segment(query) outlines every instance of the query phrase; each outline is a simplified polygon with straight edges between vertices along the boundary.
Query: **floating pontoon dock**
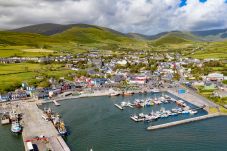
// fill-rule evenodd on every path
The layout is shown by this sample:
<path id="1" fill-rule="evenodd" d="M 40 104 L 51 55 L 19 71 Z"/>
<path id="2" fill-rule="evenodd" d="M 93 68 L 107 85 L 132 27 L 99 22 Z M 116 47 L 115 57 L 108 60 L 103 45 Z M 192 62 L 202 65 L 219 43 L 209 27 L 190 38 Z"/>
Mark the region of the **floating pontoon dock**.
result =
<path id="1" fill-rule="evenodd" d="M 120 105 L 116 104 L 114 104 L 115 106 L 121 110 L 123 110 L 123 109 Z"/>

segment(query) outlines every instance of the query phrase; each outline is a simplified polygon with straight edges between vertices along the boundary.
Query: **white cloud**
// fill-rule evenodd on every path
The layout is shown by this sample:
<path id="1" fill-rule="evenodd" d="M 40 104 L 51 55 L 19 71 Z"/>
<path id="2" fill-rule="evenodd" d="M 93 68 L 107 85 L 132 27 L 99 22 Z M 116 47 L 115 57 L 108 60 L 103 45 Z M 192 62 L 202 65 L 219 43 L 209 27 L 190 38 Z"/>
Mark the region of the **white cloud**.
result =
<path id="1" fill-rule="evenodd" d="M 147 34 L 152 34 L 164 31 L 175 30 L 195 30 L 227 27 L 227 20 L 226 16 L 227 12 L 227 4 L 222 0 L 209 0 L 205 3 L 200 3 L 199 0 L 187 0 L 187 5 L 180 8 L 178 6 L 181 0 L 22 0 L 0 0 L 0 28 L 11 28 L 40 23 L 58 23 L 62 24 L 77 23 L 82 23 L 95 24 L 112 28 L 125 32 L 137 32 Z"/>

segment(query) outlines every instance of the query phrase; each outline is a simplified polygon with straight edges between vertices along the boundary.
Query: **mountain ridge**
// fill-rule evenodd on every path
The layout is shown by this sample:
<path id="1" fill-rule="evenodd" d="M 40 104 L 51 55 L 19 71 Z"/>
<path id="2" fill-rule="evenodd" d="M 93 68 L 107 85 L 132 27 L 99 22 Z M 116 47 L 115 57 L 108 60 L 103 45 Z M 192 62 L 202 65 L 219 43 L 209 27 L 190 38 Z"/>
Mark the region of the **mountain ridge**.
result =
<path id="1" fill-rule="evenodd" d="M 157 34 L 151 35 L 146 35 L 138 33 L 123 33 L 113 29 L 105 27 L 97 26 L 98 25 L 80 24 L 70 24 L 66 25 L 50 23 L 45 23 L 43 24 L 39 24 L 27 26 L 15 29 L 10 30 L 8 31 L 27 33 L 34 33 L 41 34 L 49 36 L 62 33 L 70 29 L 75 27 L 82 28 L 90 28 L 101 29 L 105 29 L 105 30 L 118 35 L 121 36 L 132 38 L 140 40 L 155 40 L 160 38 L 170 33 L 176 34 L 176 35 L 188 40 L 199 41 L 217 41 L 225 39 L 227 39 L 227 28 L 225 29 L 202 30 L 200 31 L 174 31 L 162 32 Z"/>

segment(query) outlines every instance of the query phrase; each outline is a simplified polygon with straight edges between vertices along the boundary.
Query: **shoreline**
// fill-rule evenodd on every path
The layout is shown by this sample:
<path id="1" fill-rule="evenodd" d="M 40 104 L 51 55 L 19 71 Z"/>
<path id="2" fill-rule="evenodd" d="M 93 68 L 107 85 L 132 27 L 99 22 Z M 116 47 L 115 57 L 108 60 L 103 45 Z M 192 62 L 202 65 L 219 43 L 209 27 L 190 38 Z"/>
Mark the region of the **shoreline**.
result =
<path id="1" fill-rule="evenodd" d="M 56 102 L 61 101 L 75 99 L 83 98 L 96 97 L 103 96 L 116 97 L 118 96 L 113 96 L 109 95 L 112 93 L 116 93 L 122 95 L 122 92 L 118 91 L 96 91 L 92 93 L 83 93 L 79 95 L 75 96 L 59 97 L 54 97 L 53 99 L 49 100 L 39 100 L 41 104 L 49 103 L 53 103 L 53 100 L 58 101 Z M 193 96 L 192 94 L 188 93 L 182 94 L 184 95 L 176 94 L 178 93 L 172 90 L 164 89 L 159 89 L 159 91 L 155 92 L 151 90 L 150 91 L 146 91 L 146 93 L 141 93 L 141 91 L 130 91 L 130 93 L 134 94 L 138 94 L 155 93 L 169 93 L 169 94 L 184 100 L 185 101 L 194 105 L 198 107 L 200 107 L 206 103 L 203 102 L 204 104 L 201 103 L 201 100 L 199 103 L 198 100 L 199 98 L 196 99 L 197 101 L 192 100 L 197 96 Z M 129 96 L 124 96 L 127 97 Z"/>

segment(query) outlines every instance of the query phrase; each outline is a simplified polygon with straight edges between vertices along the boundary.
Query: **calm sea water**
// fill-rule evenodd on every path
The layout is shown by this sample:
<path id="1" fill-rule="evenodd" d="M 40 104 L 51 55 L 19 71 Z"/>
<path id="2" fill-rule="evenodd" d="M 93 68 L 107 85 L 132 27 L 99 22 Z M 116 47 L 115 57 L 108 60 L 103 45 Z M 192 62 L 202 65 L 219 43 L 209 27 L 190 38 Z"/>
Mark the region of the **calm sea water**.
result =
<path id="1" fill-rule="evenodd" d="M 227 150 L 227 117 L 220 117 L 174 127 L 152 131 L 147 131 L 146 128 L 150 125 L 152 125 L 193 117 L 189 115 L 182 115 L 172 118 L 161 119 L 156 122 L 148 123 L 135 123 L 128 117 L 132 114 L 143 112 L 143 113 L 147 113 L 158 110 L 163 106 L 167 109 L 175 107 L 175 104 L 171 104 L 145 108 L 143 109 L 134 109 L 128 108 L 122 111 L 115 107 L 113 103 L 118 103 L 122 101 L 132 101 L 136 98 L 154 97 L 154 94 L 141 95 L 140 94 L 130 97 L 99 97 L 75 99 L 75 100 L 62 101 L 60 107 L 56 107 L 52 104 L 46 104 L 45 107 L 50 107 L 54 109 L 54 111 L 61 114 L 71 134 L 65 139 L 70 148 L 74 151 L 88 151 L 91 147 L 95 151 L 183 151 L 212 151 Z M 23 144 L 20 136 L 15 136 L 10 133 L 10 126 L 0 126 L 0 132 L 1 136 L 0 141 L 1 146 L 0 150 L 9 151 L 16 151 L 23 150 Z M 207 114 L 202 109 L 196 116 Z M 157 97 L 159 94 L 155 94 Z"/>

